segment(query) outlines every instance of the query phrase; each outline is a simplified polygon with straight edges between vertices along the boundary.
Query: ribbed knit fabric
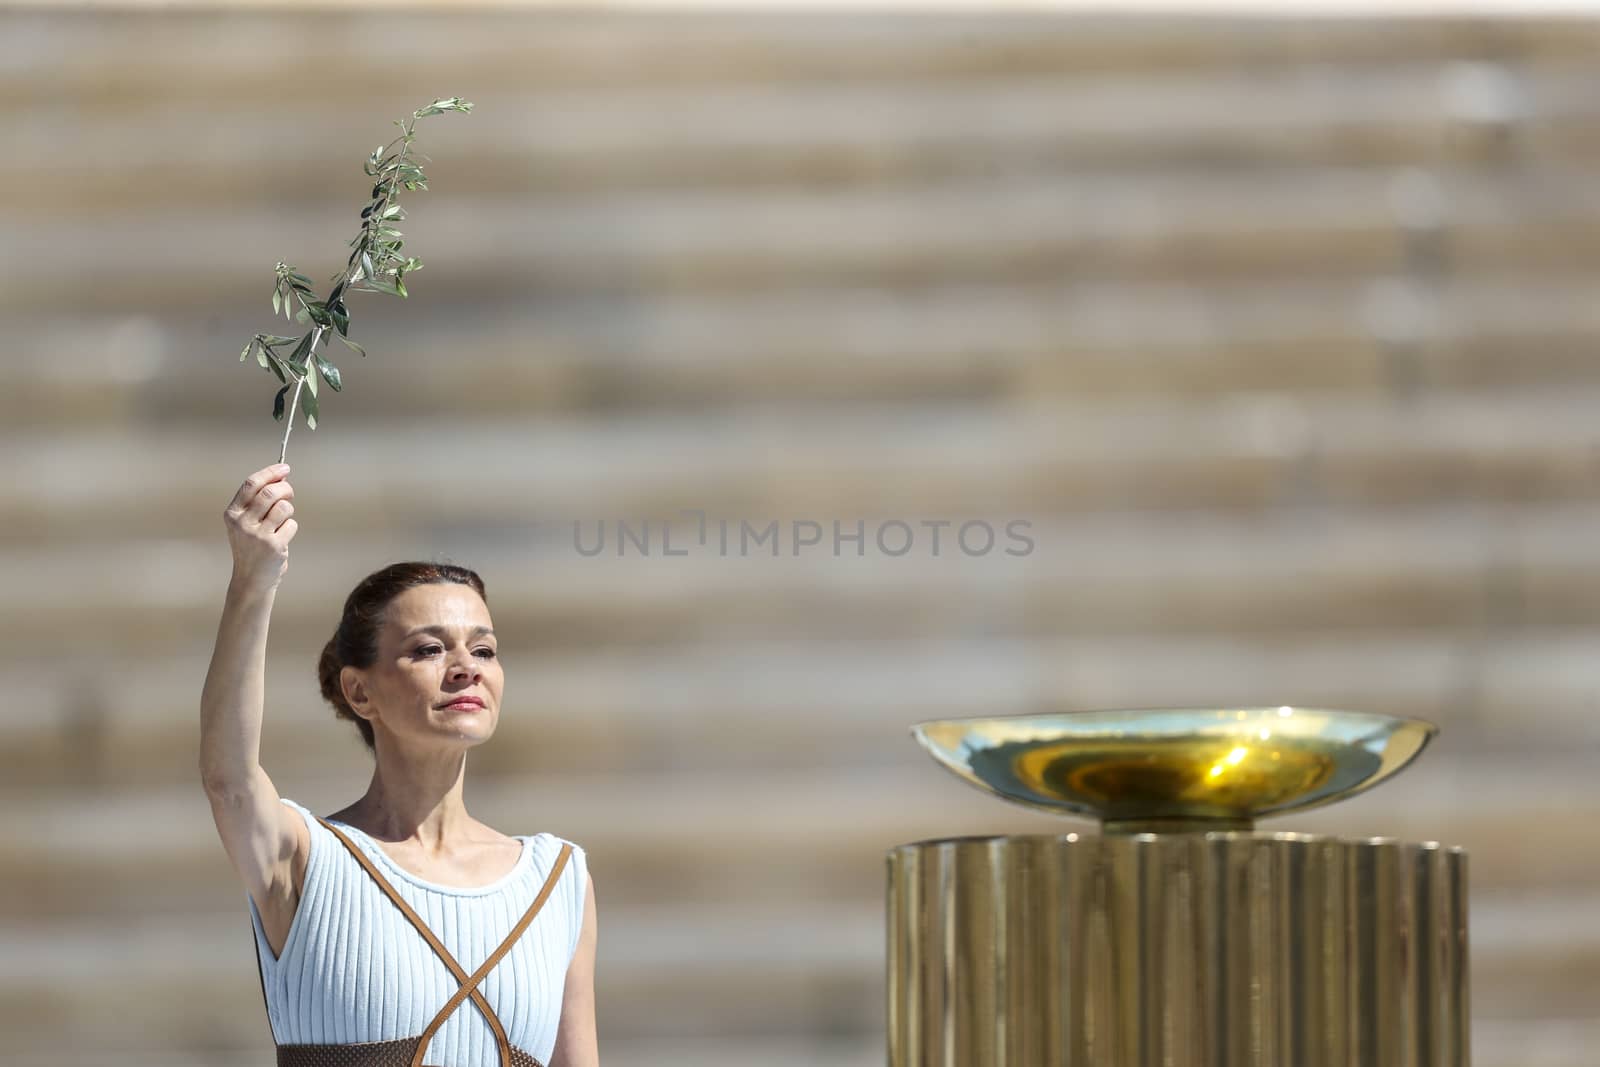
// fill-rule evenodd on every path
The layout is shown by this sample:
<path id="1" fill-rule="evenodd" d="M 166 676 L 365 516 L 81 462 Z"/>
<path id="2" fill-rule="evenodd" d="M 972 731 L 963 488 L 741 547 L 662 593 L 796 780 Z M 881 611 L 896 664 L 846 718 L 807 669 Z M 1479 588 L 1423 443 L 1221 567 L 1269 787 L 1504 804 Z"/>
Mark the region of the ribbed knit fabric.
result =
<path id="1" fill-rule="evenodd" d="M 461 984 L 345 846 L 300 803 L 281 798 L 308 822 L 310 849 L 302 893 L 281 957 L 274 957 L 252 897 L 246 897 L 257 942 L 269 1022 L 277 1044 L 342 1044 L 419 1036 Z M 587 872 L 584 851 L 574 844 L 569 862 L 542 908 L 509 952 L 478 986 L 497 1015 L 511 1044 L 548 1064 L 556 1041 L 566 971 L 575 952 L 584 914 Z M 565 839 L 546 833 L 520 837 L 524 849 L 513 871 L 493 884 L 476 888 L 447 887 L 418 878 L 397 865 L 365 832 L 330 818 L 360 848 L 468 973 L 474 972 L 502 942 L 539 893 Z M 499 1067 L 494 1034 L 470 999 L 454 1011 L 431 1041 L 425 1062 L 461 1067 Z"/>

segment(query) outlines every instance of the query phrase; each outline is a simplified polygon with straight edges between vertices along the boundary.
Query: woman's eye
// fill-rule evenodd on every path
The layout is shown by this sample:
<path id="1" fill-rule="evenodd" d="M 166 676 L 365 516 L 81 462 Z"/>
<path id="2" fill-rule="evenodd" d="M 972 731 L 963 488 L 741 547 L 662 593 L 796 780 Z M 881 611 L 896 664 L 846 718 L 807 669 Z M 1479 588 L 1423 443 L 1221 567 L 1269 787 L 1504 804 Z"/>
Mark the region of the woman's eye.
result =
<path id="1" fill-rule="evenodd" d="M 441 646 L 434 644 L 427 644 L 429 645 L 419 646 L 415 651 L 417 655 L 427 655 L 436 650 L 441 650 Z M 481 648 L 475 651 L 484 655 L 484 658 L 494 658 L 496 654 L 495 650 L 487 648 Z"/>

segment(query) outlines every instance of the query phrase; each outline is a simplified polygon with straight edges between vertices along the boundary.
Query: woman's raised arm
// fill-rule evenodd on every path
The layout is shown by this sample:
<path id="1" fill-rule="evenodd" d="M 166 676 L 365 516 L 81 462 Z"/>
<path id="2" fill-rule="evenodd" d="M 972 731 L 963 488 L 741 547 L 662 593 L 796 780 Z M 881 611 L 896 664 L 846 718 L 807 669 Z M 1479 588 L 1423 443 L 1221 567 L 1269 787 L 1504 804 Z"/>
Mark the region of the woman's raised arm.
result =
<path id="1" fill-rule="evenodd" d="M 233 557 L 233 567 L 210 666 L 201 695 L 199 772 L 226 852 L 271 928 L 286 928 L 297 894 L 293 872 L 308 848 L 308 835 L 300 816 L 281 803 L 277 790 L 258 763 L 264 706 L 265 653 L 270 616 L 278 585 L 287 569 L 288 545 L 296 531 L 287 464 L 257 470 L 245 480 L 223 513 Z M 275 929 L 268 929 L 276 951 L 282 943 Z"/>
<path id="2" fill-rule="evenodd" d="M 286 465 L 274 465 L 249 475 L 223 513 L 233 559 L 233 567 L 212 658 L 201 696 L 200 751 L 199 770 L 207 791 L 238 789 L 259 766 L 259 748 L 264 702 L 265 653 L 270 616 L 278 584 L 287 569 L 289 543 L 297 529 Z"/>

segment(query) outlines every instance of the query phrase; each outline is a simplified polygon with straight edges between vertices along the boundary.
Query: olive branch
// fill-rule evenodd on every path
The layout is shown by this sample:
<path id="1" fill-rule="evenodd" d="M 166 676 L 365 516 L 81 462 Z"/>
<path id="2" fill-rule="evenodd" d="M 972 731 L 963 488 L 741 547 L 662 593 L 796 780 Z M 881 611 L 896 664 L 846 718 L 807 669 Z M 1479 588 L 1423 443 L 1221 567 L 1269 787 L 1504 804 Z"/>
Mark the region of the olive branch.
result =
<path id="1" fill-rule="evenodd" d="M 343 390 L 339 369 L 317 350 L 319 344 L 326 345 L 329 333 L 365 357 L 363 346 L 348 338 L 349 315 L 344 296 L 353 291 L 379 292 L 406 298 L 408 294 L 403 279 L 406 273 L 422 268 L 422 262 L 401 252 L 403 234 L 392 225 L 406 218 L 404 210 L 395 200 L 400 188 L 425 190 L 429 187 L 417 160 L 430 161 L 427 156 L 411 152 L 416 120 L 448 111 L 471 112 L 472 103 L 453 97 L 436 101 L 414 112 L 409 120 L 394 120 L 403 133 L 386 145 L 380 145 L 364 163 L 364 173 L 376 179 L 369 204 L 361 210 L 362 228 L 349 244 L 352 250 L 346 267 L 332 278 L 332 287 L 325 299 L 316 300 L 312 280 L 287 263 L 277 262 L 272 307 L 309 329 L 300 337 L 258 333 L 247 343 L 238 360 L 242 362 L 254 351 L 258 365 L 273 372 L 282 384 L 273 401 L 273 419 L 283 421 L 286 395 L 293 386 L 279 461 L 283 462 L 303 388 L 306 425 L 314 431 L 318 416 L 318 375 L 335 391 Z M 287 356 L 276 351 L 293 345 Z"/>

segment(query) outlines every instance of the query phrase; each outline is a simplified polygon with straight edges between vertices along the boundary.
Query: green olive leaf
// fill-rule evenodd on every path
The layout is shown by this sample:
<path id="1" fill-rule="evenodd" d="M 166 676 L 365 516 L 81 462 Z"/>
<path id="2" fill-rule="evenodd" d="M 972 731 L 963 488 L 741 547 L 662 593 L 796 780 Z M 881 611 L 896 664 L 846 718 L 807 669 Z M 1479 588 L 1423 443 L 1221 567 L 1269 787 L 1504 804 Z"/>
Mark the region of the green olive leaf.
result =
<path id="1" fill-rule="evenodd" d="M 297 346 L 288 359 L 290 364 L 299 368 L 303 368 L 306 359 L 311 351 L 313 338 L 316 331 L 312 330 L 301 337 Z"/>
<path id="2" fill-rule="evenodd" d="M 320 355 L 317 358 L 317 367 L 327 384 L 336 391 L 342 391 L 342 379 L 339 369 Z"/>

